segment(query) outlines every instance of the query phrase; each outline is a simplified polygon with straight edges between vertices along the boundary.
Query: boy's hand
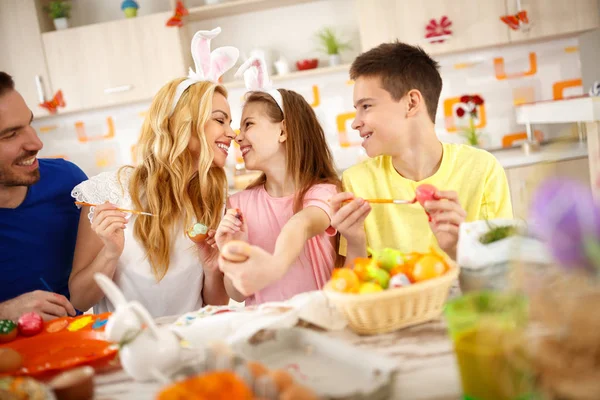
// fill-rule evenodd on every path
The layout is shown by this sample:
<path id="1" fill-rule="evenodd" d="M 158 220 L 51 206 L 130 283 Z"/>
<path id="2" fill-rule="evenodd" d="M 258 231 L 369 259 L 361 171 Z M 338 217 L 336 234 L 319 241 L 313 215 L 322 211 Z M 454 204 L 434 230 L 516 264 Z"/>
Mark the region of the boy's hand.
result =
<path id="1" fill-rule="evenodd" d="M 332 208 L 333 214 L 331 221 L 331 226 L 335 228 L 347 241 L 350 246 L 357 245 L 366 247 L 366 237 L 364 227 L 364 222 L 371 210 L 370 204 L 359 198 L 355 198 L 353 193 L 346 192 L 335 194 L 330 200 L 330 203 Z M 345 203 L 346 200 L 352 200 L 352 201 Z"/>
<path id="2" fill-rule="evenodd" d="M 466 216 L 466 212 L 460 204 L 456 191 L 436 191 L 435 196 L 436 200 L 432 200 L 425 203 L 424 207 L 431 215 L 432 220 L 430 226 L 436 238 L 441 249 L 449 255 L 452 259 L 456 259 L 456 249 L 458 240 L 460 224 L 465 221 Z"/>

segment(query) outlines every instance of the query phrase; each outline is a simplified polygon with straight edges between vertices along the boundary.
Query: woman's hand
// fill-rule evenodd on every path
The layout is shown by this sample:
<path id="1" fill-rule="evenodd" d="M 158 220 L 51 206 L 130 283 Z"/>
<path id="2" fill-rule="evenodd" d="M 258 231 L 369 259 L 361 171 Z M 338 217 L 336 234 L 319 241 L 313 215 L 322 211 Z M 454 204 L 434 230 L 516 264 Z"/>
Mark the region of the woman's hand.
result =
<path id="1" fill-rule="evenodd" d="M 92 229 L 103 242 L 106 256 L 113 259 L 118 259 L 121 255 L 124 249 L 124 230 L 127 223 L 126 214 L 118 210 L 116 206 L 107 202 L 103 204 L 96 206 L 94 212 L 94 216 L 92 220 Z"/>

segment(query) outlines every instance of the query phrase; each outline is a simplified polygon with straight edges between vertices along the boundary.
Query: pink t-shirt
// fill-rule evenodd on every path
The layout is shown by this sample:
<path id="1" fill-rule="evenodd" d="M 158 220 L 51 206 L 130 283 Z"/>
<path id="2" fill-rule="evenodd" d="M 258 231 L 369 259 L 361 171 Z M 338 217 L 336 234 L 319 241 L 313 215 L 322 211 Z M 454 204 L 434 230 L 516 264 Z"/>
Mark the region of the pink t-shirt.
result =
<path id="1" fill-rule="evenodd" d="M 284 277 L 276 282 L 247 298 L 245 304 L 250 305 L 260 304 L 265 302 L 286 300 L 297 294 L 309 291 L 321 289 L 330 278 L 334 265 L 336 252 L 332 244 L 330 235 L 335 235 L 336 231 L 330 227 L 327 231 L 310 239 L 305 246 L 297 261 L 292 264 Z M 276 241 L 283 227 L 293 216 L 294 195 L 278 198 L 270 196 L 262 185 L 257 187 L 236 193 L 229 198 L 230 207 L 240 209 L 248 227 L 249 244 L 257 246 L 271 253 L 274 252 Z M 324 210 L 331 220 L 332 212 L 328 200 L 338 192 L 334 184 L 318 184 L 309 189 L 304 197 L 304 208 L 314 206 Z"/>

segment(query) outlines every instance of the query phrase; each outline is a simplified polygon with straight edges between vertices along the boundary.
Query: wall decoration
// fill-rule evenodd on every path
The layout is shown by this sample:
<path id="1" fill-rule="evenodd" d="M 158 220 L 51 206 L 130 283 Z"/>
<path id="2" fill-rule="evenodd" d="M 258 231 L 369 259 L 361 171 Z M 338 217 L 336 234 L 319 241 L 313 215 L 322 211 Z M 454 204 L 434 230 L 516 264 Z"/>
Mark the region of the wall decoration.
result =
<path id="1" fill-rule="evenodd" d="M 185 8 L 184 4 L 180 1 L 179 0 L 176 4 L 176 9 L 175 7 L 174 15 L 166 22 L 166 26 L 171 27 L 182 27 L 184 24 L 182 17 L 189 15 L 189 11 Z"/>
<path id="2" fill-rule="evenodd" d="M 360 146 L 361 142 L 351 142 L 348 136 L 346 125 L 347 125 L 347 121 L 352 120 L 356 117 L 356 112 L 350 112 L 348 113 L 341 114 L 336 117 L 337 129 L 339 137 L 339 143 L 341 147 Z"/>
<path id="3" fill-rule="evenodd" d="M 568 88 L 582 86 L 582 79 L 571 79 L 557 82 L 553 84 L 553 100 L 559 100 L 565 98 L 564 91 Z"/>
<path id="4" fill-rule="evenodd" d="M 535 101 L 535 88 L 532 86 L 527 86 L 523 87 L 519 87 L 513 88 L 513 105 L 517 106 L 522 104 L 531 103 Z"/>
<path id="5" fill-rule="evenodd" d="M 103 169 L 116 166 L 116 159 L 115 150 L 112 148 L 107 148 L 105 149 L 101 149 L 96 152 L 95 157 L 96 166 Z"/>
<path id="6" fill-rule="evenodd" d="M 75 124 L 75 128 L 77 136 L 79 142 L 84 143 L 91 141 L 105 140 L 113 138 L 115 135 L 115 131 L 114 122 L 112 117 L 107 117 L 106 122 L 108 129 L 106 133 L 98 135 L 92 136 L 88 136 L 86 132 L 85 123 L 81 121 L 77 121 Z"/>
<path id="7" fill-rule="evenodd" d="M 51 114 L 56 114 L 59 107 L 63 108 L 67 105 L 66 104 L 64 100 L 63 94 L 61 90 L 58 90 L 52 99 L 39 104 L 39 106 L 45 109 Z"/>
<path id="8" fill-rule="evenodd" d="M 500 19 L 503 22 L 511 29 L 516 31 L 517 30 L 525 31 L 529 30 L 530 26 L 529 20 L 527 15 L 527 11 L 521 10 L 515 14 L 501 16 Z"/>
<path id="9" fill-rule="evenodd" d="M 535 52 L 529 52 L 529 70 L 522 72 L 516 72 L 507 74 L 505 70 L 505 62 L 504 57 L 499 57 L 494 59 L 494 67 L 496 79 L 499 80 L 512 79 L 535 75 L 537 72 L 537 56 Z"/>
<path id="10" fill-rule="evenodd" d="M 443 16 L 438 23 L 438 21 L 434 19 L 431 19 L 428 24 L 425 28 L 425 39 L 430 43 L 442 43 L 453 35 L 451 29 L 452 23 L 447 16 Z"/>
<path id="11" fill-rule="evenodd" d="M 37 130 L 41 133 L 48 133 L 52 131 L 54 131 L 58 129 L 58 126 L 56 125 L 45 125 L 43 126 L 42 126 Z"/>
<path id="12" fill-rule="evenodd" d="M 519 132 L 513 133 L 506 135 L 502 138 L 502 148 L 506 148 L 514 146 L 517 142 L 526 141 L 528 137 L 527 136 L 527 132 Z M 544 138 L 543 132 L 539 130 L 534 130 L 534 136 L 538 142 L 542 142 Z"/>
<path id="13" fill-rule="evenodd" d="M 565 53 L 575 53 L 579 52 L 579 47 L 577 46 L 569 46 L 564 48 Z"/>
<path id="14" fill-rule="evenodd" d="M 312 108 L 318 107 L 321 103 L 319 87 L 316 85 L 312 85 L 312 89 L 313 99 L 311 103 L 310 104 Z"/>

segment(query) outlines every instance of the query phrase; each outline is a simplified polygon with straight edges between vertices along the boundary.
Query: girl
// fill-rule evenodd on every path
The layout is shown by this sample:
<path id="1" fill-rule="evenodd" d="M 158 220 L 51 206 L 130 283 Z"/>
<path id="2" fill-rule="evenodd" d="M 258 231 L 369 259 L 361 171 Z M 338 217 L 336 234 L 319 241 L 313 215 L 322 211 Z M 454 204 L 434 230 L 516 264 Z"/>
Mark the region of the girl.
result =
<path id="1" fill-rule="evenodd" d="M 72 304 L 78 309 L 85 310 L 94 305 L 96 313 L 114 310 L 92 278 L 98 271 L 113 279 L 127 299 L 140 301 L 154 317 L 182 314 L 199 308 L 206 304 L 227 304 L 229 299 L 225 291 L 222 274 L 218 269 L 216 253 L 211 247 L 211 239 L 197 246 L 184 233 L 196 220 L 215 230 L 221 218 L 225 201 L 226 177 L 224 167 L 229 147 L 234 136 L 226 90 L 215 82 L 219 76 L 236 62 L 238 53 L 235 48 L 223 48 L 215 50 L 219 57 L 209 65 L 202 65 L 202 60 L 211 59 L 208 41 L 218 33 L 218 29 L 210 32 L 197 32 L 192 42 L 192 51 L 196 65 L 196 73 L 191 73 L 188 79 L 176 79 L 165 85 L 154 98 L 142 128 L 141 136 L 137 145 L 140 163 L 135 167 L 124 167 L 117 172 L 101 174 L 75 187 L 72 195 L 79 201 L 101 205 L 91 209 L 86 208 L 90 220 L 81 217 L 69 286 Z M 129 219 L 116 207 L 149 212 L 154 216 L 138 215 Z"/>
<path id="2" fill-rule="evenodd" d="M 235 138 L 241 150 L 247 169 L 262 171 L 262 175 L 245 190 L 230 197 L 228 201 L 228 211 L 218 227 L 215 239 L 220 250 L 230 240 L 242 240 L 252 245 L 238 250 L 249 258 L 243 262 L 233 262 L 231 257 L 219 259 L 220 268 L 225 274 L 225 285 L 230 298 L 250 305 L 285 300 L 299 293 L 321 289 L 329 279 L 336 259 L 335 231 L 330 227 L 331 213 L 328 201 L 341 187 L 323 131 L 312 108 L 301 95 L 288 89 L 275 90 L 250 92 L 244 105 L 239 135 Z M 252 76 L 267 79 L 262 60 L 253 59 L 246 62 L 260 70 Z M 232 242 L 228 252 L 236 252 Z"/>

